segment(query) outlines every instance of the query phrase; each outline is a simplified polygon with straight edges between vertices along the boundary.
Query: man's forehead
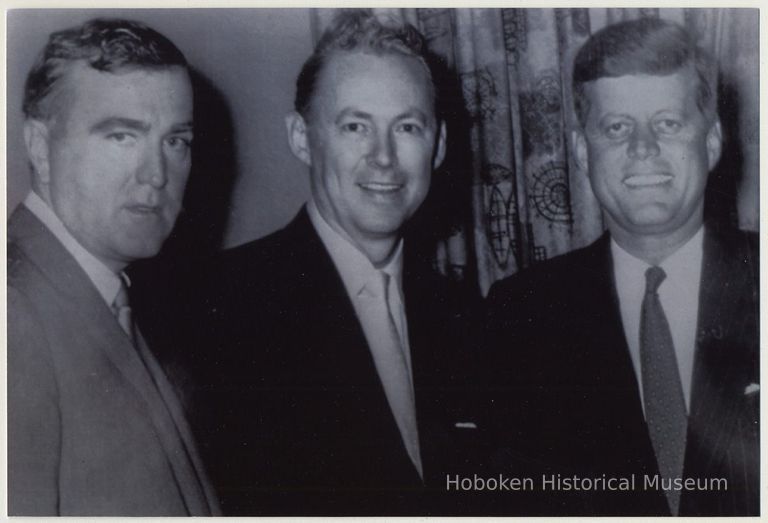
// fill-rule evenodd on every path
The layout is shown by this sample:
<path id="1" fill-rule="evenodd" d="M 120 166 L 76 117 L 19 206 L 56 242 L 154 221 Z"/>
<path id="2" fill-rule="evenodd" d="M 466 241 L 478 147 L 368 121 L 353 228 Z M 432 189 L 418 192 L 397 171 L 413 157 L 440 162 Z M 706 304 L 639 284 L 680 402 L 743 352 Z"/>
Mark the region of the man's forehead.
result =
<path id="1" fill-rule="evenodd" d="M 699 79 L 695 72 L 688 68 L 682 68 L 668 74 L 660 75 L 641 73 L 631 74 L 615 77 L 602 77 L 585 84 L 585 93 L 589 99 L 591 106 L 623 108 L 628 111 L 642 107 L 671 105 L 669 106 L 696 104 L 694 93 L 698 86 Z"/>
<path id="2" fill-rule="evenodd" d="M 80 125 L 87 125 L 89 121 L 102 119 L 106 117 L 134 117 L 136 111 L 143 107 L 145 112 L 153 108 L 153 114 L 145 117 L 163 117 L 172 116 L 174 120 L 192 122 L 192 88 L 187 69 L 181 66 L 161 67 L 163 68 L 130 66 L 111 71 L 101 71 L 93 68 L 82 60 L 73 64 L 62 76 L 52 92 L 46 100 L 51 118 L 60 124 L 76 119 Z"/>
<path id="3" fill-rule="evenodd" d="M 340 110 L 347 109 L 348 97 L 353 96 L 365 97 L 371 88 L 359 85 L 366 80 L 380 77 L 394 91 L 401 89 L 410 94 L 416 95 L 421 91 L 425 96 L 423 111 L 432 114 L 434 97 L 431 81 L 425 66 L 416 57 L 398 52 L 379 52 L 360 50 L 353 51 L 335 51 L 329 55 L 320 72 L 313 97 L 322 100 L 321 104 L 330 104 Z M 382 73 L 387 69 L 389 73 Z"/>

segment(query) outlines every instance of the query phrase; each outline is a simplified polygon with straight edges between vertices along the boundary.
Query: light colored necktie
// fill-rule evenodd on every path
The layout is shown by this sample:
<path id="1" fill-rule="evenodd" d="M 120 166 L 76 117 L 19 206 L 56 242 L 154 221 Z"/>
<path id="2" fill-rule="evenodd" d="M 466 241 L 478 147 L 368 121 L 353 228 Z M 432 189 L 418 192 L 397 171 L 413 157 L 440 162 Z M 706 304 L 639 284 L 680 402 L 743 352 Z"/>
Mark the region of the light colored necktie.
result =
<path id="1" fill-rule="evenodd" d="M 121 281 L 120 289 L 113 302 L 112 307 L 112 311 L 121 327 L 128 336 L 132 343 L 135 341 L 131 307 L 130 307 L 127 289 L 124 283 Z"/>
<path id="2" fill-rule="evenodd" d="M 657 293 L 658 288 L 666 276 L 662 268 L 653 266 L 646 271 L 646 291 L 642 305 L 640 329 L 640 348 L 643 391 L 646 418 L 650 437 L 655 453 L 661 477 L 665 479 L 682 478 L 686 444 L 687 418 L 681 382 L 670 329 Z M 680 490 L 666 490 L 667 499 L 672 515 L 678 515 L 680 500 Z"/>
<path id="3" fill-rule="evenodd" d="M 393 413 L 409 457 L 423 478 L 423 472 L 420 451 L 415 408 L 415 396 L 403 346 L 393 318 L 388 299 L 389 275 L 382 271 L 376 271 L 373 281 L 369 283 L 374 294 L 371 305 L 373 317 L 377 328 L 376 339 L 371 348 L 378 374 L 382 382 L 389 405 Z"/>

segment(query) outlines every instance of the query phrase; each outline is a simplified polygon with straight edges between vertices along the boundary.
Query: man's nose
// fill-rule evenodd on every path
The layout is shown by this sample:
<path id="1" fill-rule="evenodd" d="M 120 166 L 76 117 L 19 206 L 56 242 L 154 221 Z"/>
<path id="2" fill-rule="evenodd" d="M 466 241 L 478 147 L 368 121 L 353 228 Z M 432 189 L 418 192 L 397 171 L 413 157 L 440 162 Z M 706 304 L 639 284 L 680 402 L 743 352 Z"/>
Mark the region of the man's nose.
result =
<path id="1" fill-rule="evenodd" d="M 143 184 L 148 184 L 157 189 L 164 187 L 167 182 L 167 172 L 166 159 L 163 150 L 162 145 L 156 147 L 152 147 L 147 151 L 139 168 L 138 175 L 139 182 Z"/>
<path id="2" fill-rule="evenodd" d="M 368 156 L 368 162 L 373 166 L 383 169 L 389 168 L 395 165 L 397 160 L 396 147 L 393 138 L 389 132 L 380 132 L 375 135 L 371 150 Z"/>
<path id="3" fill-rule="evenodd" d="M 642 160 L 651 157 L 658 156 L 660 152 L 656 135 L 653 130 L 644 126 L 638 126 L 634 131 L 630 139 L 628 150 L 628 155 L 632 158 Z"/>

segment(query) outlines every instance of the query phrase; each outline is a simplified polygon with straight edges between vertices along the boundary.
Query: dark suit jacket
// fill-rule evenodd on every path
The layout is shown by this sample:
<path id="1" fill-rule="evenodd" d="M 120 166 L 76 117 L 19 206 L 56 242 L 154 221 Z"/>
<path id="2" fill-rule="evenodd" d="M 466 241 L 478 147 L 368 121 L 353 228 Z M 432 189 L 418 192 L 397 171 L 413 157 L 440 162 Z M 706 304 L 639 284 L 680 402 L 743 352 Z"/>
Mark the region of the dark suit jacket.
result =
<path id="1" fill-rule="evenodd" d="M 585 477 L 637 475 L 637 489 L 629 492 L 565 492 L 545 510 L 552 514 L 585 514 L 662 515 L 668 512 L 662 491 L 642 489 L 641 477 L 658 473 L 641 406 L 639 391 L 623 330 L 613 273 L 608 234 L 592 245 L 541 264 L 494 285 L 488 299 L 487 336 L 492 372 L 488 394 L 497 437 L 496 466 L 505 469 L 512 463 L 521 470 Z M 758 255 L 756 235 L 739 232 L 719 233 L 706 229 L 699 310 L 684 476 L 694 478 L 727 478 L 728 490 L 683 491 L 681 502 L 681 515 L 757 515 L 759 508 L 758 394 L 745 394 L 749 386 L 758 382 Z"/>
<path id="2" fill-rule="evenodd" d="M 458 470 L 468 458 L 465 444 L 474 437 L 473 430 L 455 427 L 456 422 L 471 421 L 461 348 L 466 332 L 462 298 L 447 292 L 446 285 L 425 266 L 406 256 L 403 279 L 416 397 L 418 425 L 425 476 L 423 483 L 408 457 L 382 387 L 361 326 L 335 266 L 312 225 L 304 209 L 289 226 L 269 237 L 226 251 L 208 271 L 211 280 L 206 305 L 205 333 L 197 334 L 201 347 L 194 360 L 176 366 L 198 369 L 193 401 L 198 413 L 196 424 L 226 514 L 328 514 L 419 514 L 429 512 L 459 512 L 463 509 L 432 500 L 445 490 L 445 473 Z"/>
<path id="3" fill-rule="evenodd" d="M 133 516 L 210 515 L 219 511 L 176 396 L 141 339 L 138 354 L 87 275 L 55 237 L 29 210 L 22 206 L 12 214 L 8 226 L 8 487 L 9 514 L 16 515 L 92 515 Z"/>

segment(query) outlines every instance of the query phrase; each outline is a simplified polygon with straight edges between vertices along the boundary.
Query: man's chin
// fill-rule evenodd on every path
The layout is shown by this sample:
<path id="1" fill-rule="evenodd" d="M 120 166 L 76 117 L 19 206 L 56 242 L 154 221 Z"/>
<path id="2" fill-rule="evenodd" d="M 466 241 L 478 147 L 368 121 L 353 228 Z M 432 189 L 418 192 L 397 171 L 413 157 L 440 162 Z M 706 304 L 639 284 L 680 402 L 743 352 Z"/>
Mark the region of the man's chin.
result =
<path id="1" fill-rule="evenodd" d="M 154 257 L 159 253 L 165 241 L 165 237 L 161 238 L 145 238 L 140 241 L 135 241 L 125 242 L 121 245 L 120 250 L 122 257 L 130 262 L 131 262 Z"/>

